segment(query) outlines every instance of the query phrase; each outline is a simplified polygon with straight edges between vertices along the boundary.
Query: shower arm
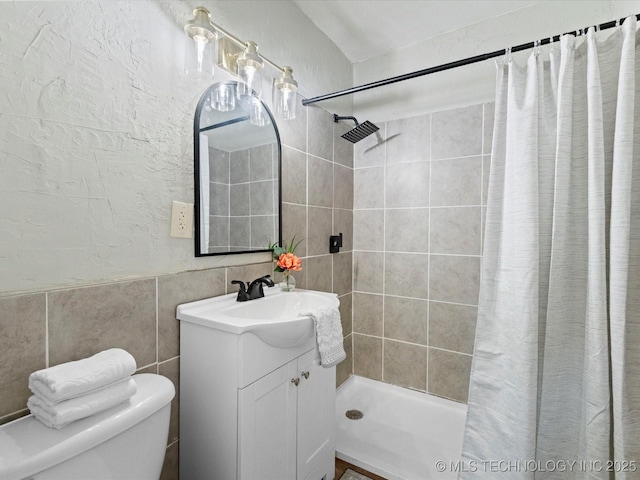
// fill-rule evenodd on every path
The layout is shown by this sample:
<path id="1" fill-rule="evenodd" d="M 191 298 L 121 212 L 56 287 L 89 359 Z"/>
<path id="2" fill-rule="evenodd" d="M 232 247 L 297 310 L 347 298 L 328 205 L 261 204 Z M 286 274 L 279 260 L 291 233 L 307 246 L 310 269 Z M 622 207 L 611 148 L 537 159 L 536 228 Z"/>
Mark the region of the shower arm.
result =
<path id="1" fill-rule="evenodd" d="M 352 120 L 355 124 L 357 128 L 359 126 L 359 122 L 357 120 L 354 116 L 340 116 L 336 114 L 334 114 L 334 122 L 337 123 L 341 120 Z"/>

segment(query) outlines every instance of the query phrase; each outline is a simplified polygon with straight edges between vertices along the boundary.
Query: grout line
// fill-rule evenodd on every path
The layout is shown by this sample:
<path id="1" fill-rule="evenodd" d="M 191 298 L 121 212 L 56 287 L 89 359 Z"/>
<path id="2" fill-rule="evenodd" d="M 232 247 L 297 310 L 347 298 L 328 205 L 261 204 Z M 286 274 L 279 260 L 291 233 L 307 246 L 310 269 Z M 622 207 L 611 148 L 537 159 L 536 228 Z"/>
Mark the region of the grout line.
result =
<path id="1" fill-rule="evenodd" d="M 282 147 L 285 147 L 293 151 L 294 151 L 305 154 L 306 156 L 307 152 L 306 151 L 298 149 L 290 145 L 283 143 L 281 143 Z"/>
<path id="2" fill-rule="evenodd" d="M 443 348 L 440 347 L 430 346 L 427 348 L 444 352 L 452 353 L 469 357 L 473 357 L 473 354 L 466 353 L 464 352 L 460 352 Z"/>
<path id="3" fill-rule="evenodd" d="M 481 152 L 475 154 L 463 156 L 450 157 L 434 159 L 430 160 L 433 162 L 448 161 L 452 160 L 465 159 L 469 159 L 476 158 L 480 156 L 485 155 Z"/>
<path id="4" fill-rule="evenodd" d="M 431 223 L 432 217 L 430 209 L 431 209 L 432 181 L 432 155 L 433 133 L 433 115 L 429 114 L 429 119 L 429 192 L 428 199 L 429 209 L 428 216 L 429 214 L 428 223 L 428 250 L 431 255 L 431 245 L 432 227 Z M 431 257 L 428 258 L 427 273 L 427 298 L 431 298 L 430 285 Z M 429 352 L 427 351 L 425 379 L 425 390 L 429 392 Z M 428 346 L 430 341 L 429 334 L 429 310 L 430 312 L 429 304 L 427 304 L 427 323 L 426 328 L 427 344 Z"/>
<path id="5" fill-rule="evenodd" d="M 331 229 L 330 236 L 337 232 L 334 231 L 334 218 L 335 196 L 336 198 L 335 189 L 335 174 L 336 176 L 335 167 L 335 162 L 331 162 L 331 173 L 332 183 L 331 194 L 332 192 L 331 201 Z M 334 267 L 336 256 L 337 255 L 329 253 L 331 256 L 331 292 L 335 293 L 335 269 Z M 326 242 L 325 247 L 326 249 Z"/>
<path id="6" fill-rule="evenodd" d="M 173 361 L 177 359 L 180 359 L 180 355 L 177 355 L 173 357 L 162 361 L 157 362 L 158 364 L 159 365 L 167 363 Z"/>
<path id="7" fill-rule="evenodd" d="M 49 368 L 50 364 L 49 338 L 49 292 L 45 292 L 45 368 Z"/>
<path id="8" fill-rule="evenodd" d="M 310 180 L 309 169 L 310 165 L 309 158 L 309 119 L 310 115 L 308 110 L 305 119 L 305 152 L 303 152 L 305 156 L 305 216 L 306 220 L 305 225 L 306 259 L 310 258 L 309 253 L 311 245 L 309 238 L 309 200 Z M 309 288 L 309 280 L 308 269 L 303 273 L 304 277 L 304 284 L 305 288 Z"/>
<path id="9" fill-rule="evenodd" d="M 408 345 L 420 347 L 423 347 L 427 349 L 431 349 L 445 352 L 450 353 L 472 357 L 473 355 L 468 353 L 456 351 L 428 345 L 392 338 L 375 335 L 358 332 L 353 332 L 353 334 L 358 335 L 365 337 L 391 341 Z"/>
<path id="10" fill-rule="evenodd" d="M 155 337 L 156 363 L 158 363 L 159 357 L 159 298 L 159 280 L 157 276 L 155 278 Z"/>
<path id="11" fill-rule="evenodd" d="M 431 302 L 446 304 L 451 305 L 462 306 L 473 307 L 477 308 L 478 304 L 470 304 L 455 302 L 441 300 L 433 299 L 428 300 Z"/>
<path id="12" fill-rule="evenodd" d="M 322 160 L 329 163 L 336 163 L 331 160 L 312 154 L 307 151 L 308 152 L 305 152 L 307 155 L 316 159 Z M 345 167 L 348 168 L 350 167 Z"/>
<path id="13" fill-rule="evenodd" d="M 355 216 L 356 194 L 355 182 L 356 174 L 356 164 L 361 163 L 360 158 L 360 153 L 356 151 L 356 143 L 351 146 L 353 154 L 352 163 L 352 169 L 353 173 L 352 178 L 352 240 L 352 283 L 351 287 L 352 295 L 351 322 L 351 347 L 352 351 L 351 366 L 351 374 L 355 374 L 356 356 L 356 351 L 354 330 L 355 318 L 355 295 L 352 293 L 355 291 L 356 279 L 356 256 L 354 250 L 354 246 L 356 245 L 355 226 Z"/>
<path id="14" fill-rule="evenodd" d="M 469 208 L 481 208 L 484 206 L 481 204 L 477 204 L 475 205 L 465 205 L 437 206 L 432 206 L 428 208 L 430 209 L 448 209 Z"/>
<path id="15" fill-rule="evenodd" d="M 384 337 L 385 333 L 385 295 L 384 297 L 386 280 L 386 248 L 387 250 L 386 239 L 387 213 L 387 199 L 386 194 L 388 162 L 387 142 L 385 140 L 384 145 L 384 158 L 383 181 L 383 233 L 383 237 L 382 239 L 384 252 L 382 262 L 382 290 L 383 294 L 382 301 L 382 334 L 383 338 L 382 342 L 381 367 L 382 368 L 381 377 L 384 382 L 385 378 L 385 341 Z M 384 130 L 384 135 L 386 140 L 388 133 L 388 123 L 385 121 Z"/>
<path id="16" fill-rule="evenodd" d="M 362 211 L 389 210 L 413 210 L 434 209 L 457 208 L 472 208 L 485 207 L 486 205 L 481 203 L 477 204 L 451 205 L 422 206 L 402 207 L 391 207 L 387 208 L 383 207 L 364 207 L 354 208 L 354 211 Z"/>
<path id="17" fill-rule="evenodd" d="M 136 368 L 136 372 L 139 372 L 137 371 L 141 370 L 154 366 L 156 366 L 156 374 L 157 372 L 157 367 L 159 364 L 158 362 L 155 362 L 142 366 Z"/>
<path id="18" fill-rule="evenodd" d="M 334 209 L 333 207 L 319 206 L 313 205 L 309 205 L 309 207 L 322 209 L 331 210 L 333 211 Z"/>
<path id="19" fill-rule="evenodd" d="M 481 258 L 483 255 L 475 254 L 446 253 L 439 253 L 417 252 L 396 251 L 392 250 L 388 251 L 380 250 L 370 250 L 359 249 L 355 250 L 351 250 L 354 252 L 373 253 L 391 254 L 389 253 L 397 254 L 414 255 L 418 255 L 425 256 L 423 255 L 433 256 L 456 257 Z"/>
<path id="20" fill-rule="evenodd" d="M 436 162 L 456 160 L 463 159 L 472 159 L 480 156 L 489 155 L 482 152 L 479 153 L 463 156 L 449 157 L 439 158 L 435 159 L 431 158 L 428 160 L 419 160 L 409 161 L 395 162 L 389 165 L 394 166 L 410 164 L 418 164 L 432 162 Z M 356 167 L 354 165 L 354 170 L 370 169 L 383 167 L 386 165 L 386 161 L 385 164 L 371 165 Z M 386 158 L 386 151 L 385 153 L 385 160 Z M 386 143 L 385 145 L 385 151 L 386 149 Z"/>
<path id="21" fill-rule="evenodd" d="M 354 290 L 353 293 L 364 294 L 368 295 L 381 296 L 385 296 L 389 297 L 406 299 L 411 300 L 416 300 L 447 304 L 460 306 L 477 307 L 477 304 L 469 304 L 447 301 L 442 300 L 425 298 L 417 297 L 413 297 L 403 296 L 399 295 L 385 294 L 378 292 L 371 292 Z"/>

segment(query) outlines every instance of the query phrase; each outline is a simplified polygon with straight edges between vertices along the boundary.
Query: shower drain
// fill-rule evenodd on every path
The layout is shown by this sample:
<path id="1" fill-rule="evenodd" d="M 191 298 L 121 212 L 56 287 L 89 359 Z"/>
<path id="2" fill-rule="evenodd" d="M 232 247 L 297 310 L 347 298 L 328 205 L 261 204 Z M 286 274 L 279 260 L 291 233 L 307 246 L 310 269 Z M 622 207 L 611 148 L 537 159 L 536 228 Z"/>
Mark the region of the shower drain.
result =
<path id="1" fill-rule="evenodd" d="M 349 410 L 345 412 L 346 417 L 352 420 L 358 420 L 362 418 L 363 418 L 363 414 L 361 411 L 357 410 L 353 409 L 355 410 Z"/>

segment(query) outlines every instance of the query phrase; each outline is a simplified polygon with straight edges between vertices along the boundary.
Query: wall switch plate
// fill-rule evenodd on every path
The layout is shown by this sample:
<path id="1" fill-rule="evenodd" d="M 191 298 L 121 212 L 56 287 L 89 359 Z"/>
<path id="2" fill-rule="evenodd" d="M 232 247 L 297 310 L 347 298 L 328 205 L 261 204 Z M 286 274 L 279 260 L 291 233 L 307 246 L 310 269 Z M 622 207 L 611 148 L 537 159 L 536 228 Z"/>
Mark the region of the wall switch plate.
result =
<path id="1" fill-rule="evenodd" d="M 177 238 L 193 238 L 193 226 L 194 206 L 193 204 L 173 201 L 172 206 L 170 236 Z"/>

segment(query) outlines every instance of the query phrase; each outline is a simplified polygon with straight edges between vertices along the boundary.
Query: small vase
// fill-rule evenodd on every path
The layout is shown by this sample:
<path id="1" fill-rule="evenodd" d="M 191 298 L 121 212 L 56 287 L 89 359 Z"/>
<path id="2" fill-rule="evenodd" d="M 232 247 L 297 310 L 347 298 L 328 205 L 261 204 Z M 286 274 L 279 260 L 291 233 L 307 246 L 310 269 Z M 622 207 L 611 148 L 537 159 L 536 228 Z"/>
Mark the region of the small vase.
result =
<path id="1" fill-rule="evenodd" d="M 285 271 L 284 273 L 283 271 L 284 279 L 280 284 L 279 283 L 281 290 L 285 291 L 289 291 L 289 292 L 294 290 L 296 286 L 296 282 L 294 277 L 293 276 L 289 271 Z"/>

